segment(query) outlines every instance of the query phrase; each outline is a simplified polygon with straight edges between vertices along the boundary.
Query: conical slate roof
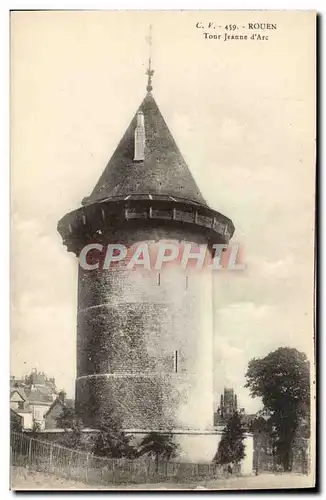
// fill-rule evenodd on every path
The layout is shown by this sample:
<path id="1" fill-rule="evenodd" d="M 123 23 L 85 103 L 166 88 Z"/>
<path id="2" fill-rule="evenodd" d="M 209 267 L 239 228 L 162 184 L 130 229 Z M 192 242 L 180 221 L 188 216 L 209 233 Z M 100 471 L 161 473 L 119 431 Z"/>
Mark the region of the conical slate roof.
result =
<path id="1" fill-rule="evenodd" d="M 83 200 L 84 204 L 94 203 L 108 198 L 132 195 L 138 195 L 170 196 L 184 199 L 205 205 L 206 203 L 188 168 L 188 167 L 179 150 L 151 93 L 148 92 L 105 169 L 90 196 Z M 143 111 L 145 130 L 145 152 L 143 161 L 134 161 L 134 136 L 137 120 L 138 111 Z"/>

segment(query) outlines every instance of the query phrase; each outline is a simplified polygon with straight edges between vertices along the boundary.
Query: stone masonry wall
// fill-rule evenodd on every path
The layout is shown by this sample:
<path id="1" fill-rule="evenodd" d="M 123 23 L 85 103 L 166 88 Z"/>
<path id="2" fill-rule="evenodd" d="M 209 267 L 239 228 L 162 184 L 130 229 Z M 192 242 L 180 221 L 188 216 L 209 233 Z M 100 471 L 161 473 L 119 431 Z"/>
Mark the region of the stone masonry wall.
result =
<path id="1" fill-rule="evenodd" d="M 76 407 L 88 427 L 96 427 L 104 414 L 111 413 L 125 429 L 210 429 L 213 424 L 213 359 L 212 278 L 209 271 L 183 270 L 177 264 L 161 271 L 115 269 L 88 271 L 79 268 L 79 305 L 78 309 Z M 160 229 L 159 234 L 142 234 L 128 230 L 125 234 L 119 234 L 119 241 L 131 242 L 149 240 L 172 239 L 176 236 L 169 231 Z M 194 241 L 193 234 L 178 234 L 178 240 Z"/>

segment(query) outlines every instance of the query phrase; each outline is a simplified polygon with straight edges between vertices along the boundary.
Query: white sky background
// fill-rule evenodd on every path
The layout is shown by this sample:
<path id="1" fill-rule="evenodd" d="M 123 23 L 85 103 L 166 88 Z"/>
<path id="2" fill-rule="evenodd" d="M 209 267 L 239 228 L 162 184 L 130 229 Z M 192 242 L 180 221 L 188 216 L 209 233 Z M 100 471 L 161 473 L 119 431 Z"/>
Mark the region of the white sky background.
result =
<path id="1" fill-rule="evenodd" d="M 216 400 L 225 385 L 233 386 L 247 412 L 259 408 L 243 387 L 245 369 L 250 358 L 264 355 L 281 345 L 296 347 L 312 357 L 312 313 L 315 133 L 314 84 L 314 14 L 305 12 L 208 13 L 130 12 L 17 12 L 12 15 L 11 121 L 12 257 L 12 327 L 11 372 L 18 376 L 35 366 L 56 378 L 58 387 L 64 387 L 73 396 L 75 371 L 77 264 L 73 255 L 67 253 L 56 230 L 58 220 L 68 211 L 78 207 L 82 198 L 90 193 L 145 94 L 148 49 L 145 39 L 149 23 L 153 24 L 154 96 L 205 198 L 212 206 L 232 219 L 236 227 L 234 239 L 245 247 L 246 272 L 219 273 L 215 278 Z M 241 22 L 276 22 L 279 29 L 268 33 L 270 40 L 266 42 L 205 40 L 194 24 L 207 20 L 221 24 Z"/>

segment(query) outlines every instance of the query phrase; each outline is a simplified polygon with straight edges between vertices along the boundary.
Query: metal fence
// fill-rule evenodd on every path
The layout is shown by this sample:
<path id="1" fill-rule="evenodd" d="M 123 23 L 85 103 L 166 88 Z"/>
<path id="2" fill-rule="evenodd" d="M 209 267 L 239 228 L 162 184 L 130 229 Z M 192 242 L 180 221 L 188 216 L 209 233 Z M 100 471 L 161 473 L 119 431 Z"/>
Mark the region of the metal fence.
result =
<path id="1" fill-rule="evenodd" d="M 33 438 L 23 433 L 11 432 L 11 464 L 15 466 L 26 467 L 46 473 L 52 473 L 60 477 L 81 481 L 88 484 L 100 484 L 105 485 L 123 483 L 142 483 L 166 481 L 181 482 L 193 481 L 223 477 L 227 474 L 225 468 L 215 464 L 205 464 L 187 463 L 161 460 L 157 463 L 149 458 L 139 458 L 135 460 L 102 458 L 89 453 L 63 447 L 54 443 Z"/>

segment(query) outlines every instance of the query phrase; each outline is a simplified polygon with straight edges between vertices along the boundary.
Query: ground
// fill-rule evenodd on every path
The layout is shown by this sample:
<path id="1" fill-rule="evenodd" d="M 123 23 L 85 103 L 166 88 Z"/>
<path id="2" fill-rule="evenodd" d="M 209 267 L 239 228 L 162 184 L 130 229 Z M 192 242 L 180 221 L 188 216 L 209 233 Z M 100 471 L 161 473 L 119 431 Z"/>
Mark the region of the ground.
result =
<path id="1" fill-rule="evenodd" d="M 191 484 L 190 483 L 182 485 L 169 483 L 130 485 L 108 485 L 108 487 L 101 485 L 97 486 L 89 485 L 79 482 L 63 479 L 51 474 L 45 474 L 37 472 L 21 467 L 12 467 L 11 478 L 11 489 L 16 490 L 42 490 L 46 489 L 57 490 L 74 490 L 79 489 L 83 490 L 112 489 L 116 490 L 135 489 L 139 490 L 154 489 L 214 489 L 228 489 L 237 490 L 242 489 L 281 488 L 301 488 L 314 487 L 313 478 L 304 475 L 294 474 L 262 474 L 257 476 L 243 477 L 234 477 L 216 480 L 203 481 Z"/>

